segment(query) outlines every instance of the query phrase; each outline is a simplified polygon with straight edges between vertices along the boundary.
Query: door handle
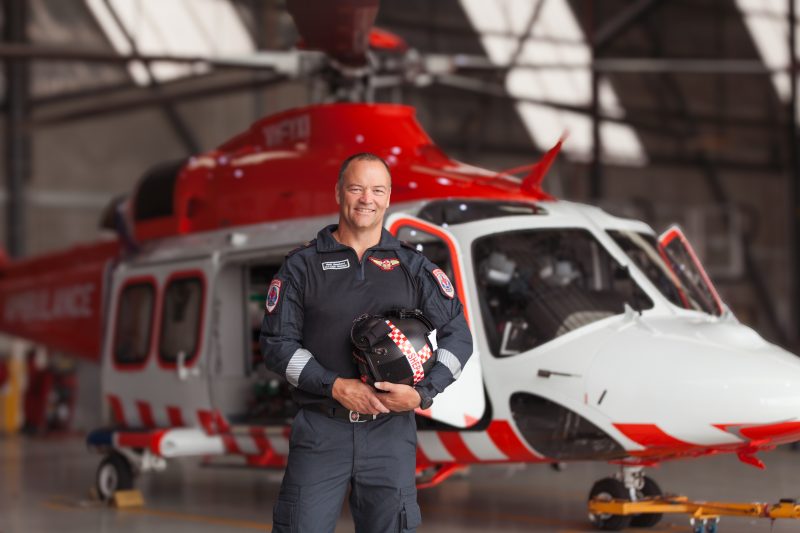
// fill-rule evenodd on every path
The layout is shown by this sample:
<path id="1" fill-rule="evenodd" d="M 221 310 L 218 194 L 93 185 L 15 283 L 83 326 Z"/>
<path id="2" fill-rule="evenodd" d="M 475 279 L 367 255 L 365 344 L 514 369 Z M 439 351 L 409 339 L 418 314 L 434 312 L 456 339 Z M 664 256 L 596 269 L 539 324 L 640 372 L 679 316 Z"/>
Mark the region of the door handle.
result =
<path id="1" fill-rule="evenodd" d="M 537 373 L 537 377 L 548 378 L 552 376 L 569 377 L 581 377 L 581 375 L 561 372 L 548 370 L 544 369 L 539 369 Z"/>
<path id="2" fill-rule="evenodd" d="M 177 372 L 179 380 L 184 381 L 191 377 L 195 377 L 199 376 L 200 372 L 199 368 L 195 366 L 196 367 L 188 368 L 186 365 L 186 352 L 182 350 L 178 353 L 176 361 Z"/>

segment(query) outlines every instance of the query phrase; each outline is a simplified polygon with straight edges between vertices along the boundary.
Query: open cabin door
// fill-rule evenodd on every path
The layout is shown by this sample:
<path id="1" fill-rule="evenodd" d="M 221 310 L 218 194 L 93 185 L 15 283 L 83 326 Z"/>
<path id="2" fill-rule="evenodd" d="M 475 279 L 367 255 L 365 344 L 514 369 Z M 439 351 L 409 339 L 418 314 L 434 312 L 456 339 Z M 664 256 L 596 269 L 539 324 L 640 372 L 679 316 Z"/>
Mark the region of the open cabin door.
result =
<path id="1" fill-rule="evenodd" d="M 716 290 L 688 240 L 682 231 L 677 225 L 673 225 L 664 232 L 659 238 L 659 249 L 664 259 L 682 284 L 686 293 L 681 295 L 685 302 L 687 308 L 698 308 L 710 314 L 719 316 L 725 311 L 725 307 Z"/>
<path id="2" fill-rule="evenodd" d="M 426 257 L 442 269 L 453 283 L 464 310 L 470 329 L 474 331 L 473 314 L 467 297 L 465 272 L 460 251 L 455 237 L 440 226 L 434 225 L 413 216 L 402 214 L 393 214 L 386 219 L 386 226 L 390 232 L 401 240 L 416 246 Z M 478 354 L 474 353 L 463 369 L 461 376 L 442 393 L 437 396 L 431 409 L 426 411 L 418 411 L 419 415 L 459 428 L 467 428 L 477 424 L 484 414 L 486 407 L 482 370 Z"/>
<path id="3" fill-rule="evenodd" d="M 292 401 L 288 381 L 265 368 L 260 351 L 259 339 L 267 292 L 270 282 L 280 268 L 289 249 L 281 249 L 259 252 L 256 257 L 224 261 L 219 272 L 217 287 L 213 297 L 212 312 L 216 328 L 211 337 L 211 366 L 209 374 L 209 385 L 214 406 L 232 426 L 283 425 L 296 414 L 296 406 Z"/>

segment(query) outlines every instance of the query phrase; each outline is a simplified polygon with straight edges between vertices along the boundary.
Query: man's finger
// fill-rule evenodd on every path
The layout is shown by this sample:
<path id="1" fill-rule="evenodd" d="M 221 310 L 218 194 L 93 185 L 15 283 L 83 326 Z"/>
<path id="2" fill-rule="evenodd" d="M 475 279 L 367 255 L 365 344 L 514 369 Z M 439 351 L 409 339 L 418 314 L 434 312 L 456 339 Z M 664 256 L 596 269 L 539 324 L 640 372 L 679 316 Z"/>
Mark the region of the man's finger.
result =
<path id="1" fill-rule="evenodd" d="M 370 397 L 370 403 L 372 407 L 382 413 L 386 413 L 390 412 L 388 408 L 376 397 L 372 397 L 371 399 Z"/>
<path id="2" fill-rule="evenodd" d="M 374 387 L 382 391 L 391 392 L 397 387 L 396 384 L 389 382 L 376 382 Z"/>

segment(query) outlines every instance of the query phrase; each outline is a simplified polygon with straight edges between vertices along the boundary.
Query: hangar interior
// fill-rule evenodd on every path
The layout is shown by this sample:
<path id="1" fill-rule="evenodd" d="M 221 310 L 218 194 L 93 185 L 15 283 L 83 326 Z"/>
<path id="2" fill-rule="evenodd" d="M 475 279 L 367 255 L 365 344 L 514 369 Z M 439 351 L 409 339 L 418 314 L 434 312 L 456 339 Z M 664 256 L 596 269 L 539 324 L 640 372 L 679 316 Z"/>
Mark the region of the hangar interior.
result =
<path id="1" fill-rule="evenodd" d="M 115 200 L 130 194 L 140 177 L 155 164 L 183 159 L 216 148 L 264 116 L 301 106 L 353 98 L 414 106 L 419 123 L 443 151 L 456 160 L 497 171 L 533 164 L 566 133 L 563 148 L 542 187 L 557 198 L 600 206 L 611 214 L 642 220 L 659 233 L 677 222 L 688 236 L 725 303 L 738 319 L 769 341 L 797 353 L 800 310 L 800 163 L 798 156 L 797 17 L 798 6 L 790 0 L 381 0 L 375 25 L 406 41 L 410 52 L 378 51 L 371 60 L 378 75 L 341 86 L 331 70 L 307 68 L 288 55 L 300 37 L 284 0 L 3 0 L 0 52 L 3 99 L 0 162 L 3 171 L 0 235 L 9 262 L 109 236 L 102 224 Z M 79 435 L 99 425 L 100 370 L 98 365 L 8 337 L 0 357 L 9 366 L 24 366 L 25 354 L 54 372 L 68 399 L 53 407 L 31 434 Z M 474 516 L 481 529 L 568 531 L 585 527 L 565 517 L 579 511 L 569 505 L 544 519 L 522 518 L 526 509 L 504 510 L 499 495 L 488 504 L 501 508 L 488 521 Z M 452 492 L 425 497 L 438 531 L 467 530 L 467 518 L 436 515 L 435 507 L 450 508 L 460 492 L 470 501 L 481 499 L 466 475 Z M 567 495 L 579 490 L 554 479 L 555 473 L 508 470 L 506 482 L 497 471 L 489 475 L 488 485 L 505 491 L 541 477 Z M 25 485 L 25 469 L 7 470 L 24 448 L 18 441 L 0 438 L 5 475 Z M 4 431 L 17 434 L 25 423 L 21 404 L 4 403 Z M 250 521 L 230 527 L 263 528 L 259 498 L 248 497 Z M 46 531 L 51 525 L 19 520 L 6 527 L 0 515 L 0 531 Z M 763 486 L 769 497 L 781 497 L 795 486 L 783 477 Z M 247 488 L 269 500 L 278 486 L 249 478 Z M 191 475 L 183 470 L 153 489 L 162 496 Z M 785 471 L 797 461 L 783 448 L 772 462 Z M 119 516 L 103 515 L 97 520 L 105 527 L 119 527 Z M 724 475 L 730 464 L 717 460 L 708 477 Z M 206 496 L 188 495 L 198 515 Z M 52 448 L 36 440 L 35 452 L 49 457 Z M 40 508 L 36 501 L 25 501 L 26 515 Z M 52 466 L 60 475 L 71 476 L 69 467 Z M 712 488 L 693 480 L 712 499 Z M 767 530 L 750 523 L 740 531 Z M 7 378 L 0 393 L 12 394 Z M 674 476 L 691 475 L 683 465 Z M 72 507 L 50 499 L 46 505 Z M 21 490 L 7 485 L 6 496 Z M 63 495 L 69 483 L 57 483 Z M 27 456 L 19 465 L 36 463 Z"/>
<path id="2" fill-rule="evenodd" d="M 412 104 L 424 128 L 446 152 L 459 160 L 500 170 L 531 163 L 568 131 L 564 152 L 546 181 L 546 189 L 559 198 L 588 202 L 646 221 L 659 232 L 671 223 L 681 223 L 730 306 L 741 319 L 775 341 L 794 342 L 792 249 L 793 111 L 791 78 L 777 66 L 787 58 L 786 2 L 711 1 L 629 2 L 457 2 L 392 2 L 381 2 L 376 25 L 398 34 L 419 53 L 478 56 L 499 67 L 471 69 L 465 74 L 432 76 L 431 80 L 391 80 L 372 91 L 373 100 Z M 20 210 L 4 208 L 6 247 L 10 256 L 37 254 L 96 238 L 101 214 L 112 198 L 129 193 L 139 177 L 152 165 L 212 149 L 269 113 L 331 98 L 319 79 L 292 79 L 254 61 L 218 67 L 191 59 L 205 56 L 244 57 L 258 50 L 288 51 L 298 36 L 282 1 L 178 2 L 165 13 L 152 12 L 148 2 L 33 1 L 23 2 L 26 32 L 6 27 L 6 65 L 29 74 L 15 77 L 20 116 L 5 130 L 6 206 L 14 199 Z M 129 59 L 137 54 L 179 58 L 146 67 Z M 217 14 L 226 23 L 209 34 L 208 24 Z M 597 107 L 593 106 L 592 83 L 597 82 Z M 599 154 L 592 143 L 595 133 L 600 137 Z M 6 229 L 13 212 L 14 230 Z M 5 21 L 20 14 L 5 12 Z"/>

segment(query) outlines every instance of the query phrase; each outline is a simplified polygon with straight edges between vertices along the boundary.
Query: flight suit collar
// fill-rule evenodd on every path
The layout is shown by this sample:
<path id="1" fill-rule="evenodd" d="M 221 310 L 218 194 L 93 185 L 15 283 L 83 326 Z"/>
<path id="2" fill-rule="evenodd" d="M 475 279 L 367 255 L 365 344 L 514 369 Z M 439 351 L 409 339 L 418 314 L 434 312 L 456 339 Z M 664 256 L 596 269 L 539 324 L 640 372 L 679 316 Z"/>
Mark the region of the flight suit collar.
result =
<path id="1" fill-rule="evenodd" d="M 339 251 L 349 249 L 349 247 L 340 243 L 332 236 L 332 232 L 338 228 L 338 224 L 332 224 L 319 231 L 316 241 L 318 252 L 324 252 Z M 369 248 L 369 250 L 395 250 L 401 247 L 400 241 L 398 240 L 383 227 L 379 244 Z"/>

